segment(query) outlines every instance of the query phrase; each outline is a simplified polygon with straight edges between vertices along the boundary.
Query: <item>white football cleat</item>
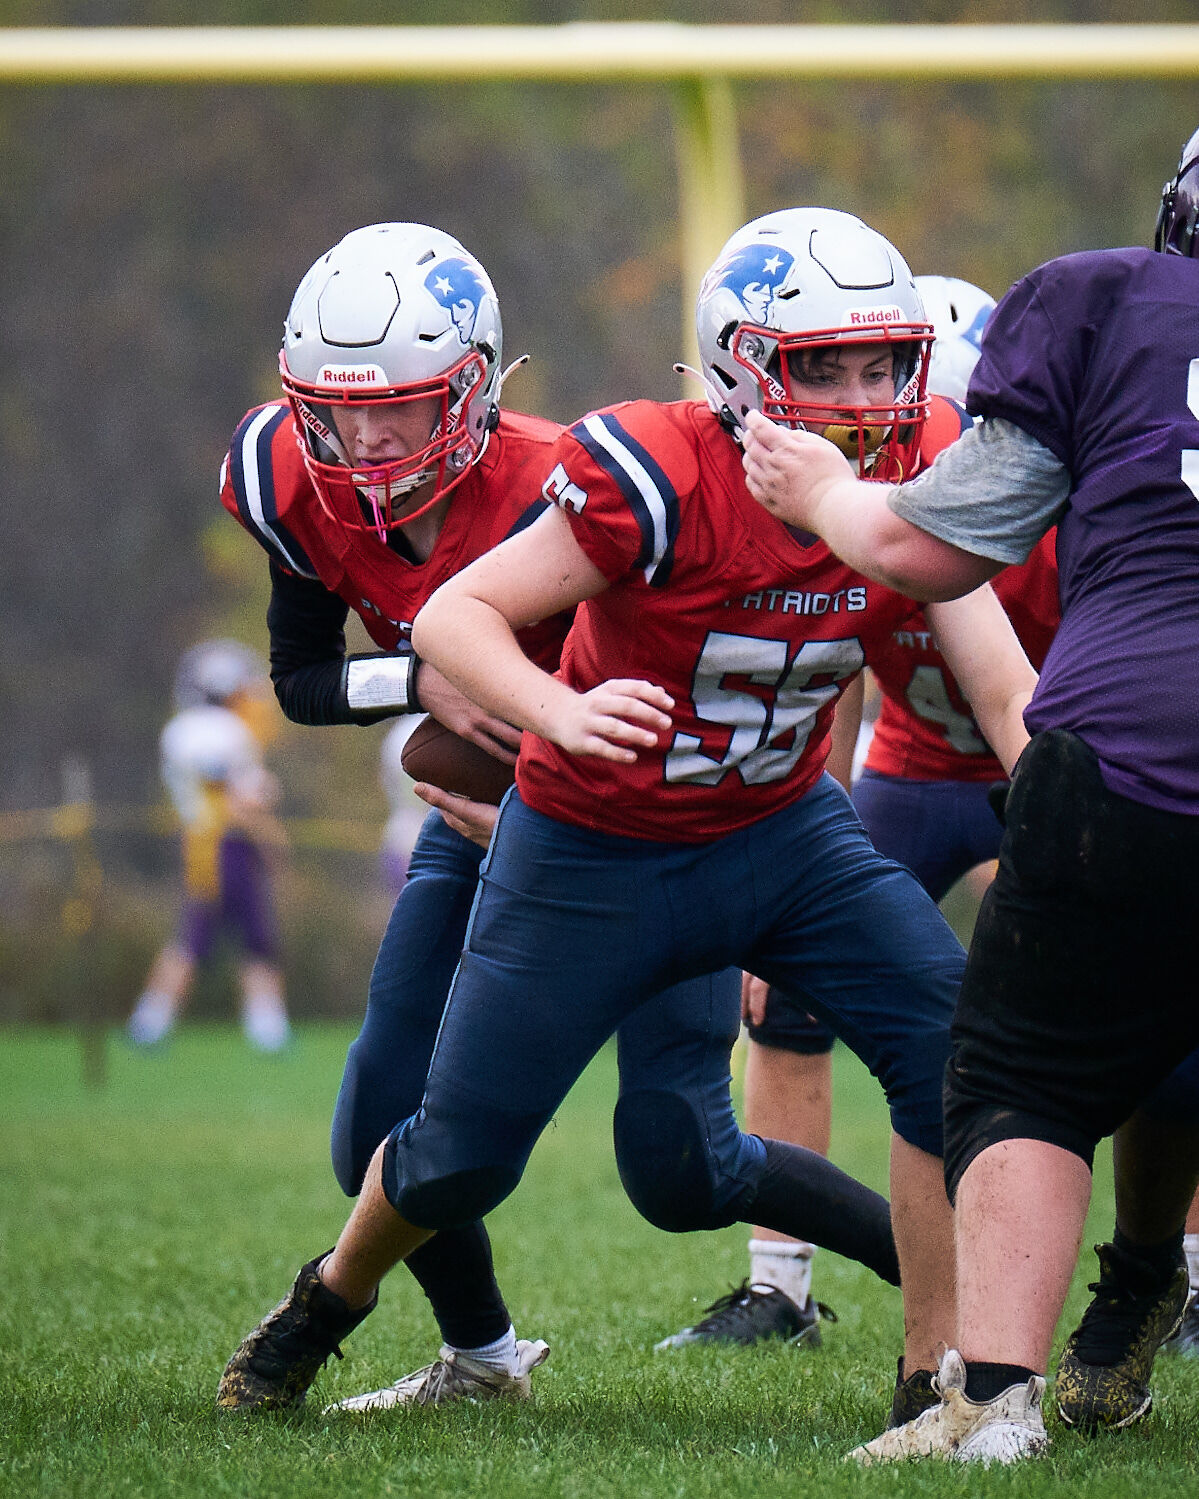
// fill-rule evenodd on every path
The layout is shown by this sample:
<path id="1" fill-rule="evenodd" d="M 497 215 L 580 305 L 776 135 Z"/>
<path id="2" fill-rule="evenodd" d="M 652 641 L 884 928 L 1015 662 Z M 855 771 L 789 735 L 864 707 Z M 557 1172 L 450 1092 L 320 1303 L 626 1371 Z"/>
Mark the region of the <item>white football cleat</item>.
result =
<path id="1" fill-rule="evenodd" d="M 958 1462 L 1007 1463 L 1043 1453 L 1049 1444 L 1040 1407 L 1046 1381 L 1040 1375 L 1011 1386 L 989 1402 L 973 1402 L 965 1396 L 966 1370 L 959 1352 L 947 1349 L 932 1385 L 942 1401 L 904 1425 L 886 1430 L 878 1437 L 848 1453 L 848 1458 L 864 1465 L 929 1457 Z"/>
<path id="2" fill-rule="evenodd" d="M 530 1371 L 546 1361 L 550 1347 L 543 1341 L 517 1340 L 518 1372 L 512 1374 L 442 1345 L 436 1361 L 385 1388 L 353 1397 L 326 1407 L 324 1414 L 387 1410 L 398 1406 L 437 1405 L 462 1400 L 477 1402 L 495 1399 L 527 1400 L 531 1395 Z"/>

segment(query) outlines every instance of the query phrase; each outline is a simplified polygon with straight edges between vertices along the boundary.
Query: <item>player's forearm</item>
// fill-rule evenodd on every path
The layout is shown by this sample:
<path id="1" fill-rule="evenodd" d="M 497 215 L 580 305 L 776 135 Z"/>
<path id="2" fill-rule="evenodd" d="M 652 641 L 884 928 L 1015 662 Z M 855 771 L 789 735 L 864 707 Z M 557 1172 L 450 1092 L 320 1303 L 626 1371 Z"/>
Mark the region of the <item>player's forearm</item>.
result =
<path id="1" fill-rule="evenodd" d="M 1024 690 L 1009 699 L 991 725 L 990 730 L 979 722 L 993 750 L 1009 776 L 1030 737 L 1024 721 L 1024 712 L 1032 696 L 1031 690 Z"/>
<path id="2" fill-rule="evenodd" d="M 972 591 L 998 571 L 997 563 L 968 553 L 924 531 L 893 512 L 887 502 L 891 486 L 849 478 L 825 486 L 810 511 L 809 525 L 839 558 L 864 575 L 921 601 L 954 599 Z"/>
<path id="3" fill-rule="evenodd" d="M 837 704 L 831 731 L 830 746 L 825 768 L 847 792 L 851 790 L 854 757 L 863 717 L 864 699 L 864 675 L 860 673 L 846 688 Z"/>
<path id="4" fill-rule="evenodd" d="M 926 616 L 951 672 L 969 702 L 981 732 L 1009 774 L 1029 737 L 1022 716 L 1036 686 L 1038 677 L 993 590 L 986 586 L 958 600 L 928 605 Z"/>
<path id="5" fill-rule="evenodd" d="M 418 711 L 412 658 L 391 652 L 347 655 L 344 625 L 349 612 L 346 604 L 317 581 L 290 575 L 271 563 L 272 590 L 267 615 L 272 683 L 282 710 L 291 721 L 307 725 L 371 724 L 395 715 Z"/>
<path id="6" fill-rule="evenodd" d="M 1006 688 L 967 695 L 977 724 L 992 751 L 1009 775 L 1029 739 L 1023 715 L 1032 695 L 1035 677 L 1027 684 L 1011 684 Z"/>
<path id="7" fill-rule="evenodd" d="M 497 718 L 552 739 L 553 706 L 565 696 L 573 696 L 573 691 L 527 658 L 506 618 L 492 605 L 466 591 L 457 577 L 439 589 L 419 612 L 413 628 L 412 643 L 420 658 L 432 664 L 467 697 Z"/>

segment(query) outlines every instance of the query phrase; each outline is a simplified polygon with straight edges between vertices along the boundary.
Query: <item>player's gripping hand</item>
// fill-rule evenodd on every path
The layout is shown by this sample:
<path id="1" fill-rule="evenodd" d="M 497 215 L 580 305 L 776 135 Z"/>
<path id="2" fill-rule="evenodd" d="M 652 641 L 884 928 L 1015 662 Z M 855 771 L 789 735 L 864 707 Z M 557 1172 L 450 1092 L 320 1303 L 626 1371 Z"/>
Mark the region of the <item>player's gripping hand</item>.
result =
<path id="1" fill-rule="evenodd" d="M 847 481 L 854 483 L 856 476 L 847 459 L 833 444 L 813 434 L 781 427 L 754 410 L 746 414 L 743 436 L 743 465 L 747 485 L 753 498 L 781 521 L 804 530 L 819 531 L 814 519 L 820 504 L 833 486 Z"/>
<path id="2" fill-rule="evenodd" d="M 634 763 L 640 750 L 655 748 L 671 726 L 669 712 L 675 701 L 658 685 L 635 679 L 611 679 L 584 693 L 566 692 L 557 697 L 553 704 L 551 721 L 546 734 L 570 754 L 595 756 L 625 763 Z"/>
<path id="3" fill-rule="evenodd" d="M 488 713 L 468 698 L 428 661 L 422 660 L 418 667 L 416 685 L 421 707 L 454 733 L 478 746 L 505 764 L 515 765 L 521 741 L 521 731 L 510 724 Z"/>
<path id="4" fill-rule="evenodd" d="M 473 801 L 465 797 L 447 792 L 427 782 L 416 782 L 413 786 L 414 793 L 426 803 L 440 811 L 446 823 L 463 837 L 485 849 L 489 846 L 491 837 L 498 815 L 498 808 L 492 805 Z"/>

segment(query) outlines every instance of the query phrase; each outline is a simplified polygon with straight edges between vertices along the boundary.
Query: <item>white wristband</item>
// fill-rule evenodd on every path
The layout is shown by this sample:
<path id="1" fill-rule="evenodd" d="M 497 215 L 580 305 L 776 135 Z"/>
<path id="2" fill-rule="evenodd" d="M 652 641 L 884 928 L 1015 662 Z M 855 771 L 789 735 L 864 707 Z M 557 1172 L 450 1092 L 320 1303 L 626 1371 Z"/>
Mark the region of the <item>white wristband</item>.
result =
<path id="1" fill-rule="evenodd" d="M 413 707 L 416 699 L 414 679 L 418 661 L 415 655 L 351 659 L 347 664 L 346 692 L 348 707 L 358 711 L 374 711 L 384 709 L 406 711 Z"/>

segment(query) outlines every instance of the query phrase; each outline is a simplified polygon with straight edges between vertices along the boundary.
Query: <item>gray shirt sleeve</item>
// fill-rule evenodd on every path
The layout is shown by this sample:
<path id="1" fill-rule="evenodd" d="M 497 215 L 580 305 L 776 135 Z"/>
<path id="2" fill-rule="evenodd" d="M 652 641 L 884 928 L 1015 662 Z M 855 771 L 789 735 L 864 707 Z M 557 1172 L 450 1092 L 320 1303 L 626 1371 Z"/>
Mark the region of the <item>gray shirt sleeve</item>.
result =
<path id="1" fill-rule="evenodd" d="M 892 511 L 922 530 L 962 550 L 1008 565 L 1023 563 L 1042 536 L 1060 519 L 1071 491 L 1071 475 L 1056 456 L 1016 425 L 999 417 L 982 421 L 937 455 L 932 467 L 910 482 L 892 488 L 887 498 Z"/>

